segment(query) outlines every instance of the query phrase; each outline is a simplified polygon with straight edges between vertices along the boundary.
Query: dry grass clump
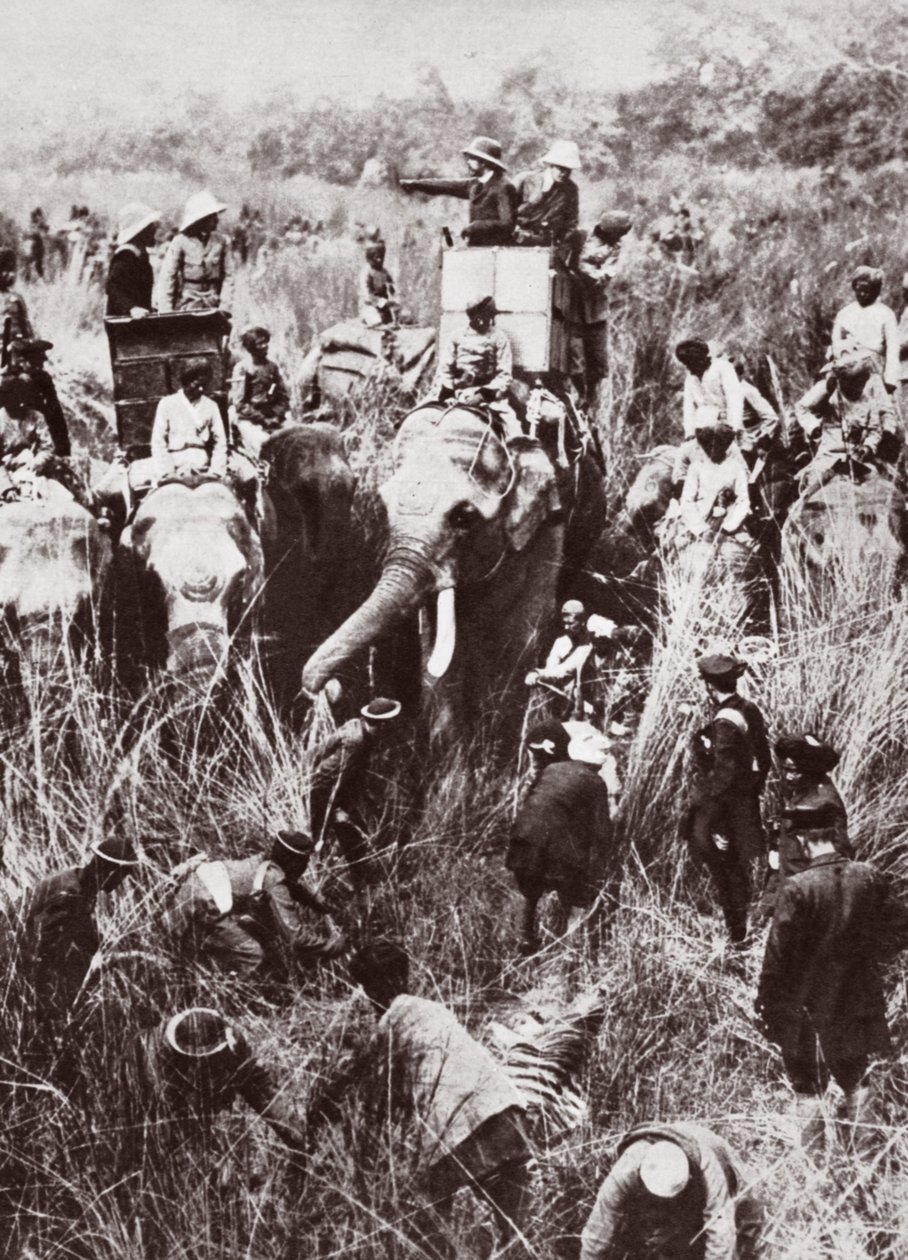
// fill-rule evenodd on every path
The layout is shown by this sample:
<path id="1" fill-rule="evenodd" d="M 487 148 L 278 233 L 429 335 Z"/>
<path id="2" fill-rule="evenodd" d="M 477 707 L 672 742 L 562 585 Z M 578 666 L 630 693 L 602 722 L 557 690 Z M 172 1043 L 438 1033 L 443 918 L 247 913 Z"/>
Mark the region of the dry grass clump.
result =
<path id="1" fill-rule="evenodd" d="M 25 998 L 15 966 L 6 967 L 0 999 L 5 1124 L 0 1135 L 0 1205 L 10 1257 L 92 1256 L 94 1260 L 337 1257 L 377 1260 L 420 1254 L 408 1238 L 420 1150 L 396 1130 L 370 1141 L 349 1098 L 338 1126 L 322 1131 L 306 1171 L 293 1170 L 267 1128 L 242 1108 L 219 1118 L 205 1141 L 186 1141 L 164 1154 L 163 1135 L 140 1130 L 142 1090 L 128 1053 L 136 1031 L 191 1000 L 222 1005 L 234 1016 L 302 1109 L 348 1038 L 367 1033 L 371 1019 L 337 963 L 302 981 L 279 1007 L 238 985 L 219 984 L 178 964 L 165 927 L 172 866 L 196 851 L 231 856 L 259 852 L 277 827 L 305 824 L 305 749 L 329 724 L 321 709 L 294 731 L 272 710 L 254 661 L 239 671 L 229 703 L 216 713 L 174 704 L 158 682 L 139 698 L 122 693 L 100 662 L 66 661 L 57 682 L 36 682 L 25 697 L 7 694 L 0 753 L 4 836 L 2 886 L 12 963 L 20 894 L 45 873 L 81 860 L 113 807 L 144 840 L 141 873 L 103 907 L 104 958 L 73 1041 L 89 1085 L 66 1099 L 28 1057 Z M 904 1234 L 906 1080 L 902 1058 L 876 1071 L 881 1115 L 878 1167 L 865 1183 L 841 1151 L 821 1175 L 797 1155 L 780 1064 L 752 1022 L 751 1007 L 761 951 L 757 944 L 739 967 L 730 964 L 720 917 L 676 839 L 688 738 L 704 711 L 693 658 L 710 634 L 741 638 L 721 595 L 684 590 L 656 626 L 648 696 L 635 737 L 614 839 L 614 863 L 622 878 L 617 904 L 588 938 L 549 944 L 537 961 L 516 960 L 515 896 L 502 862 L 513 806 L 516 756 L 491 758 L 486 732 L 476 732 L 443 761 L 408 728 L 380 756 L 367 815 L 383 878 L 347 905 L 346 924 L 356 942 L 378 933 L 401 937 L 412 952 L 417 990 L 450 1003 L 477 1034 L 503 1009 L 557 1010 L 592 987 L 606 994 L 608 1012 L 587 1075 L 590 1117 L 571 1137 L 540 1157 L 540 1196 L 531 1234 L 532 1254 L 542 1260 L 569 1258 L 618 1134 L 643 1118 L 692 1117 L 718 1128 L 742 1152 L 771 1210 L 771 1255 L 796 1260 L 853 1260 Z M 773 190 L 789 216 L 772 240 L 712 251 L 697 295 L 639 242 L 631 246 L 611 328 L 612 372 L 598 419 L 615 501 L 635 470 L 634 456 L 681 429 L 672 342 L 700 329 L 774 357 L 788 402 L 807 383 L 842 288 L 842 245 L 873 222 L 866 206 L 847 207 L 826 224 L 797 185 Z M 814 728 L 843 751 L 837 780 L 849 807 L 857 849 L 907 885 L 908 639 L 903 603 L 883 584 L 874 591 L 845 592 L 817 618 L 796 585 L 784 588 L 745 685 L 774 730 Z M 312 332 L 351 311 L 358 249 L 339 237 L 312 255 L 281 253 L 269 273 L 240 273 L 233 296 L 236 324 L 259 318 L 275 330 L 274 351 L 293 380 Z M 106 377 L 98 292 L 64 281 L 27 290 L 36 325 L 56 343 L 54 359 L 67 368 L 65 402 L 85 414 L 92 456 L 109 450 L 110 422 L 95 411 Z M 347 580 L 359 592 L 369 587 L 382 542 L 374 491 L 385 475 L 397 411 L 386 398 L 352 405 L 342 418 L 352 461 L 361 477 L 356 510 L 365 543 Z M 435 247 L 391 193 L 370 214 L 392 231 L 390 263 L 405 240 L 417 242 L 397 268 L 423 319 L 434 320 Z M 716 217 L 751 212 L 765 190 L 731 179 L 715 193 Z M 479 1254 L 481 1219 L 470 1200 L 459 1210 L 463 1257 Z M 903 963 L 896 963 L 891 1011 L 898 1045 L 908 1032 Z M 901 247 L 896 230 L 874 236 L 864 251 L 892 269 Z M 318 880 L 337 887 L 337 856 L 328 852 L 314 864 Z M 650 194 L 656 200 L 678 173 L 656 172 Z M 599 192 L 604 204 L 625 194 L 613 185 Z"/>

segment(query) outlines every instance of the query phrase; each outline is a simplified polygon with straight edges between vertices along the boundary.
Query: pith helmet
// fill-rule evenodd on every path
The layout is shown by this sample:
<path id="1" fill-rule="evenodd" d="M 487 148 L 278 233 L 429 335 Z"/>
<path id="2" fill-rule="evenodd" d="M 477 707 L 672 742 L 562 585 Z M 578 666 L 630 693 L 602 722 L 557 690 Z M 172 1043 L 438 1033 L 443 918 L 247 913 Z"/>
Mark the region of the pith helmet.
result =
<path id="1" fill-rule="evenodd" d="M 502 149 L 500 143 L 492 138 L 484 136 L 476 136 L 470 145 L 464 148 L 462 152 L 466 156 L 478 159 L 502 171 L 507 170 L 502 158 Z"/>
<path id="2" fill-rule="evenodd" d="M 142 203 L 129 203 L 120 212 L 118 220 L 118 231 L 116 242 L 118 247 L 130 242 L 141 232 L 148 227 L 159 222 L 161 216 L 157 211 Z"/>
<path id="3" fill-rule="evenodd" d="M 182 232 L 196 223 L 212 215 L 219 214 L 227 209 L 227 205 L 217 200 L 210 191 L 204 190 L 189 197 L 185 205 L 183 216 L 178 230 Z"/>
<path id="4" fill-rule="evenodd" d="M 236 1040 L 232 1029 L 222 1014 L 210 1008 L 195 1007 L 187 1009 L 173 1016 L 166 1025 L 164 1039 L 168 1047 L 183 1057 L 199 1059 L 209 1058 L 226 1050 L 235 1048 Z"/>
<path id="5" fill-rule="evenodd" d="M 639 1172 L 642 1183 L 649 1192 L 658 1198 L 669 1199 L 674 1198 L 684 1190 L 690 1180 L 690 1164 L 684 1151 L 673 1142 L 664 1140 L 655 1142 L 649 1147 L 641 1162 Z"/>
<path id="6" fill-rule="evenodd" d="M 553 142 L 550 148 L 541 160 L 546 164 L 558 166 L 571 170 L 579 170 L 582 165 L 577 144 L 572 141 L 560 139 Z"/>

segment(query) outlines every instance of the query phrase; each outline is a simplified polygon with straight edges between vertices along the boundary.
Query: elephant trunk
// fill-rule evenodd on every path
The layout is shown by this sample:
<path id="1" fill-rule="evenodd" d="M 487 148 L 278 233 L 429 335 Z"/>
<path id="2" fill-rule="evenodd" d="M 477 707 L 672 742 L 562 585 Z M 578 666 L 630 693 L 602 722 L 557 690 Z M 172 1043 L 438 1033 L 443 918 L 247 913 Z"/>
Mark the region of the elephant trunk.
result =
<path id="1" fill-rule="evenodd" d="M 166 669 L 176 681 L 200 690 L 206 690 L 219 681 L 226 671 L 229 647 L 229 637 L 224 626 L 198 623 L 179 627 L 168 632 L 167 637 L 168 652 Z"/>
<path id="2" fill-rule="evenodd" d="M 313 694 L 320 691 L 331 677 L 357 653 L 373 644 L 396 626 L 410 612 L 419 607 L 436 587 L 435 573 L 423 554 L 411 546 L 397 546 L 390 552 L 378 582 L 367 600 L 320 646 L 303 667 L 302 682 L 303 689 Z"/>

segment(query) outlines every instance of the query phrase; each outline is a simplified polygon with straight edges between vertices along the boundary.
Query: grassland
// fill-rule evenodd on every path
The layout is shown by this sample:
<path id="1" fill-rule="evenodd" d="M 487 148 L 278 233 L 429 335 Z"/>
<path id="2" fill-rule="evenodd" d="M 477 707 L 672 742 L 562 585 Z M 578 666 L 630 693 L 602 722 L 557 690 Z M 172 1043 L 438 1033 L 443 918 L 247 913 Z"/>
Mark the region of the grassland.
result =
<path id="1" fill-rule="evenodd" d="M 171 865 L 197 850 L 226 855 L 256 852 L 273 828 L 305 823 L 304 751 L 325 715 L 294 733 L 270 711 L 252 664 L 215 739 L 187 737 L 178 759 L 164 738 L 164 697 L 151 693 L 130 711 L 101 667 L 71 662 L 65 688 L 36 685 L 28 706 L 10 707 L 2 733 L 3 893 L 12 913 L 23 890 L 45 873 L 81 859 L 113 800 L 146 843 L 142 874 L 103 910 L 104 958 L 76 1044 L 92 1087 L 67 1099 L 21 1071 L 22 997 L 13 967 L 6 971 L 2 1002 L 4 1104 L 2 1210 L 9 1228 L 5 1255 L 41 1260 L 53 1257 L 288 1260 L 313 1256 L 381 1260 L 417 1254 L 404 1233 L 419 1153 L 390 1133 L 370 1147 L 349 1110 L 342 1127 L 324 1134 L 302 1181 L 261 1123 L 240 1109 L 221 1119 L 207 1151 L 184 1147 L 154 1173 L 153 1198 L 139 1198 L 138 1179 L 121 1171 L 134 1136 L 118 1127 L 129 1036 L 188 999 L 226 1006 L 301 1105 L 333 1058 L 345 1026 L 365 1017 L 338 964 L 303 986 L 280 1011 L 240 988 L 212 988 L 175 966 L 160 927 Z M 515 962 L 514 897 L 502 862 L 513 799 L 513 771 L 488 770 L 482 745 L 466 739 L 454 758 L 437 763 L 403 731 L 381 759 L 370 815 L 386 878 L 349 911 L 354 937 L 386 932 L 401 937 L 413 954 L 418 991 L 449 1001 L 473 1029 L 517 1003 L 549 1012 L 594 985 L 607 995 L 608 1011 L 588 1075 L 590 1119 L 540 1163 L 541 1190 L 530 1241 L 538 1260 L 575 1256 L 577 1237 L 619 1132 L 644 1118 L 694 1117 L 720 1130 L 742 1152 L 770 1209 L 770 1251 L 781 1260 L 855 1260 L 905 1236 L 908 1007 L 903 963 L 893 967 L 891 1013 L 899 1056 L 875 1070 L 881 1122 L 878 1160 L 868 1179 L 841 1153 L 820 1173 L 798 1155 L 780 1065 L 750 1016 L 760 945 L 737 967 L 728 965 L 722 925 L 675 839 L 687 735 L 697 720 L 680 706 L 703 700 L 692 668 L 704 610 L 693 605 L 658 627 L 649 686 L 616 828 L 615 861 L 623 873 L 620 900 L 602 941 L 549 946 L 538 961 Z M 883 176 L 865 187 L 872 200 L 822 200 L 813 176 L 715 174 L 664 167 L 640 190 L 614 182 L 585 190 L 585 206 L 637 205 L 642 224 L 677 186 L 699 201 L 713 235 L 698 294 L 682 291 L 672 270 L 652 255 L 642 229 L 628 244 L 611 327 L 612 372 L 599 416 L 612 500 L 618 500 L 642 452 L 679 429 L 678 378 L 669 347 L 685 333 L 719 337 L 749 353 L 759 382 L 771 390 L 770 355 L 787 405 L 811 379 L 852 262 L 883 265 L 893 304 L 908 242 L 902 205 Z M 847 592 L 823 620 L 810 619 L 795 589 L 782 592 L 782 617 L 746 686 L 766 711 L 772 730 L 816 728 L 844 752 L 838 775 L 859 855 L 880 862 L 908 890 L 908 624 L 902 599 L 881 588 L 870 610 Z M 255 317 L 275 330 L 274 350 L 292 382 L 312 332 L 352 309 L 357 250 L 345 228 L 356 221 L 382 223 L 402 292 L 421 319 L 434 320 L 437 297 L 436 231 L 458 208 L 407 203 L 391 192 L 307 189 L 305 196 L 323 198 L 334 233 L 313 256 L 282 254 L 268 272 L 240 272 L 232 299 L 237 325 Z M 25 290 L 37 328 L 55 342 L 54 359 L 86 460 L 111 450 L 100 295 L 70 276 Z M 359 474 L 358 511 L 367 520 L 385 469 L 393 415 L 365 406 L 345 418 L 351 461 Z M 477 1215 L 468 1203 L 460 1220 L 463 1257 L 477 1255 Z M 741 226 L 774 208 L 783 214 L 775 226 L 746 237 Z M 279 216 L 303 194 L 280 189 L 261 198 Z M 353 579 L 362 584 L 374 559 L 366 547 Z M 330 859 L 318 871 L 330 883 Z"/>

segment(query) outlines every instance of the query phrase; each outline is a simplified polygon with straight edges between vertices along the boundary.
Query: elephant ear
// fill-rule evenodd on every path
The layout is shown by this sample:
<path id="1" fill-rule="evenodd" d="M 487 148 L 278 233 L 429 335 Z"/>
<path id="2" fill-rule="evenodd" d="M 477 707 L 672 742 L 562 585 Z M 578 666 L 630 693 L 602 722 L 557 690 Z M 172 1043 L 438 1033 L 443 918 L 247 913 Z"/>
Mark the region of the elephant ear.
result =
<path id="1" fill-rule="evenodd" d="M 543 525 L 553 517 L 561 514 L 561 504 L 558 492 L 554 468 L 542 449 L 537 446 L 519 449 L 519 441 L 511 440 L 510 449 L 515 462 L 516 481 L 510 496 L 505 523 L 511 545 L 515 551 L 523 550 Z"/>

